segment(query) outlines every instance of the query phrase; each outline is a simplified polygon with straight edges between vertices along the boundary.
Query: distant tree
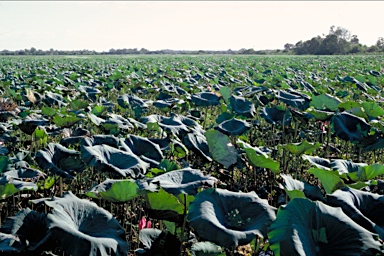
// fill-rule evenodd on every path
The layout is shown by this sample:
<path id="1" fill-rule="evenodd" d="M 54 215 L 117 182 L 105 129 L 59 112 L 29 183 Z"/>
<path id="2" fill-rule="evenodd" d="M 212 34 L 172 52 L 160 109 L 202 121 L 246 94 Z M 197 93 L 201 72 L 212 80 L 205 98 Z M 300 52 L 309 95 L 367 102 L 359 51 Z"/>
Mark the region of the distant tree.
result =
<path id="1" fill-rule="evenodd" d="M 31 55 L 35 55 L 37 51 L 36 48 L 32 47 L 31 46 L 30 53 Z"/>
<path id="2" fill-rule="evenodd" d="M 351 40 L 350 39 L 351 44 L 355 44 L 353 45 L 359 44 L 359 40 L 357 35 L 352 35 Z"/>
<path id="3" fill-rule="evenodd" d="M 284 46 L 285 51 L 286 50 L 290 50 L 293 49 L 295 45 L 288 43 L 287 42 Z"/>
<path id="4" fill-rule="evenodd" d="M 384 46 L 384 38 L 383 37 L 379 37 L 376 43 L 376 46 L 380 48 L 383 48 Z"/>

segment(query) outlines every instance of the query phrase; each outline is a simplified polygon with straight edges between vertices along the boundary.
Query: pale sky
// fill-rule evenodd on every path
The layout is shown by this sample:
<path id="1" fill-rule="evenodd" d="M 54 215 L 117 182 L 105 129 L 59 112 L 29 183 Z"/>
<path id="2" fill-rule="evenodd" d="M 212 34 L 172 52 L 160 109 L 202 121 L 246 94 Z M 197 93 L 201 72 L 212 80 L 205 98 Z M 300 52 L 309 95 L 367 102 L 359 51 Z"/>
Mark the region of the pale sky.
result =
<path id="1" fill-rule="evenodd" d="M 131 48 L 154 50 L 168 49 L 179 50 L 235 50 L 252 48 L 256 50 L 271 49 L 283 49 L 285 43 L 295 44 L 300 40 L 308 40 L 318 35 L 328 34 L 331 25 L 344 27 L 359 38 L 361 44 L 374 45 L 379 37 L 384 37 L 384 1 L 188 1 L 68 1 L 64 2 L 54 1 L 0 1 L 0 50 L 15 50 L 35 48 L 45 50 L 52 48 L 58 50 L 86 50 L 107 51 L 112 48 L 116 49 Z"/>

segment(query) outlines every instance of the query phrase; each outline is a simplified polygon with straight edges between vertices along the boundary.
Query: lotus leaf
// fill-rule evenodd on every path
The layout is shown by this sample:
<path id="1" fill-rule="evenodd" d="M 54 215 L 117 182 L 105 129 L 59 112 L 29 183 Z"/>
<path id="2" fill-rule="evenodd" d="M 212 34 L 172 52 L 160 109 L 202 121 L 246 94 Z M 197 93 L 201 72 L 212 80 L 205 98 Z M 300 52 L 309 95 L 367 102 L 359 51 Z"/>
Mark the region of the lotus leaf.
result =
<path id="1" fill-rule="evenodd" d="M 202 238 L 218 245 L 230 248 L 234 246 L 249 244 L 256 236 L 266 237 L 267 232 L 267 228 L 275 218 L 275 208 L 268 205 L 267 200 L 261 199 L 257 196 L 255 192 L 246 193 L 238 192 L 233 192 L 221 189 L 207 189 L 197 194 L 194 201 L 191 203 L 187 219 L 190 225 L 197 234 Z"/>
<path id="2" fill-rule="evenodd" d="M 169 193 L 175 195 L 182 194 L 194 195 L 198 193 L 198 189 L 204 187 L 213 187 L 215 182 L 217 182 L 216 178 L 208 176 L 204 176 L 201 171 L 189 168 L 185 168 L 185 169 L 170 171 L 150 179 L 143 179 L 138 182 L 140 188 L 146 190 L 153 191 L 158 190 L 154 188 L 160 187 Z"/>
<path id="3" fill-rule="evenodd" d="M 213 159 L 227 168 L 236 163 L 238 154 L 236 149 L 231 143 L 229 137 L 219 131 L 214 130 L 210 130 L 205 133 L 209 149 L 210 154 L 211 154 Z"/>
<path id="4" fill-rule="evenodd" d="M 43 244 L 49 239 L 48 230 L 48 223 L 47 216 L 43 213 L 39 213 L 29 209 L 30 208 L 25 208 L 20 211 L 14 216 L 7 218 L 1 227 L 0 230 L 2 233 L 15 236 L 9 244 L 11 251 L 33 251 Z M 2 251 L 1 245 L 0 247 L 0 251 Z M 4 239 L 0 239 L 0 241 Z"/>
<path id="5" fill-rule="evenodd" d="M 339 208 L 335 208 L 318 201 L 314 202 L 303 198 L 296 198 L 291 201 L 285 206 L 280 207 L 275 221 L 269 226 L 268 235 L 270 245 L 276 256 L 285 255 L 327 255 L 331 256 L 335 255 L 373 255 L 382 252 L 381 243 L 375 239 L 375 235 L 357 224 L 351 219 Z"/>
<path id="6" fill-rule="evenodd" d="M 219 105 L 220 101 L 219 100 L 220 98 L 215 93 L 209 92 L 200 92 L 202 93 L 193 94 L 191 97 L 191 101 L 197 105 L 198 106 L 203 106 L 207 107 L 208 106 L 214 106 Z"/>
<path id="7" fill-rule="evenodd" d="M 82 154 L 82 158 L 87 165 L 95 167 L 98 171 L 110 172 L 119 176 L 137 178 L 142 177 L 149 167 L 149 164 L 145 162 L 132 153 L 129 153 L 125 151 L 114 148 L 105 144 L 100 145 L 92 146 L 85 146 L 81 148 Z"/>
<path id="8" fill-rule="evenodd" d="M 245 117 L 250 118 L 254 117 L 254 116 L 256 112 L 255 105 L 250 101 L 245 99 L 244 97 L 232 95 L 229 99 L 230 105 L 230 109 L 232 109 L 232 111 L 238 115 L 244 116 Z"/>
<path id="9" fill-rule="evenodd" d="M 335 135 L 344 140 L 355 142 L 360 142 L 363 138 L 367 136 L 370 131 L 371 127 L 364 119 L 356 116 L 352 114 L 346 112 L 342 112 L 333 116 L 332 120 L 333 130 L 335 131 Z"/>
<path id="10" fill-rule="evenodd" d="M 139 239 L 143 244 L 145 249 L 140 249 L 137 251 L 138 255 L 150 256 L 153 255 L 180 255 L 180 242 L 178 238 L 174 235 L 167 231 L 162 231 L 157 229 L 151 228 L 145 228 L 140 231 L 139 235 Z"/>
<path id="11" fill-rule="evenodd" d="M 239 135 L 243 134 L 251 128 L 251 124 L 246 121 L 234 118 L 232 118 L 232 119 L 224 121 L 218 125 L 215 129 L 229 136 L 230 135 Z"/>
<path id="12" fill-rule="evenodd" d="M 53 208 L 52 213 L 48 214 L 50 235 L 54 239 L 58 241 L 59 245 L 65 252 L 74 256 L 95 255 L 105 256 L 112 255 L 128 255 L 129 246 L 126 240 L 125 231 L 118 222 L 109 212 L 99 207 L 94 203 L 87 200 L 78 198 L 69 191 L 61 198 L 54 197 L 52 200 L 45 200 L 45 204 Z"/>
<path id="13" fill-rule="evenodd" d="M 336 207 L 341 207 L 345 214 L 346 214 L 358 224 L 363 227 L 370 231 L 379 235 L 382 240 L 384 236 L 384 222 L 381 217 L 384 212 L 384 208 L 382 207 L 384 199 L 382 195 L 362 191 L 348 187 L 345 187 L 341 189 L 334 192 L 333 194 L 327 195 L 327 201 L 329 205 Z"/>
<path id="14" fill-rule="evenodd" d="M 42 169 L 61 176 L 65 178 L 73 178 L 73 176 L 76 172 L 80 172 L 84 170 L 85 166 L 80 157 L 80 153 L 74 150 L 70 150 L 59 144 L 53 143 L 49 143 L 47 148 L 38 151 L 36 155 L 36 161 Z"/>

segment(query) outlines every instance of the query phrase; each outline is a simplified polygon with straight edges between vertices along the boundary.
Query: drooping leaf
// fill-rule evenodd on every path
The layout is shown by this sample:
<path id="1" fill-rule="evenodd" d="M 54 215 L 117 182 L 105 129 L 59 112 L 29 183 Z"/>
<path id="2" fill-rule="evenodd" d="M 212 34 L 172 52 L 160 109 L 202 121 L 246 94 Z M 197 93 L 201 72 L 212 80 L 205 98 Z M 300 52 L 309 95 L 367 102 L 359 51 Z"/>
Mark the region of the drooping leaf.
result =
<path id="1" fill-rule="evenodd" d="M 314 201 L 318 200 L 320 201 L 324 201 L 324 198 L 321 191 L 319 187 L 311 185 L 306 182 L 301 181 L 293 179 L 290 175 L 280 174 L 280 175 L 284 180 L 285 181 L 281 184 L 290 198 L 291 200 L 298 197 L 302 198 L 306 198 L 310 199 Z"/>
<path id="2" fill-rule="evenodd" d="M 381 243 L 375 239 L 375 235 L 357 224 L 351 219 L 339 208 L 335 208 L 318 201 L 314 202 L 303 198 L 296 198 L 291 201 L 285 206 L 280 207 L 275 221 L 270 226 L 268 232 L 268 236 L 271 248 L 276 256 L 285 255 L 327 255 L 331 256 L 342 255 L 372 255 L 382 252 Z"/>
<path id="3" fill-rule="evenodd" d="M 49 143 L 47 148 L 38 151 L 36 155 L 36 160 L 38 164 L 42 169 L 53 173 L 62 177 L 69 178 L 73 178 L 76 172 L 80 172 L 84 170 L 85 166 L 80 156 L 80 153 L 74 150 L 70 150 L 59 144 L 55 143 Z"/>
<path id="4" fill-rule="evenodd" d="M 352 219 L 358 224 L 368 230 L 379 235 L 382 240 L 384 237 L 384 222 L 381 216 L 382 216 L 384 212 L 384 208 L 382 207 L 384 200 L 384 196 L 368 192 L 362 191 L 348 187 L 345 187 L 341 189 L 336 191 L 332 194 L 327 196 L 327 203 L 332 206 L 337 207 L 341 207 L 344 213 Z"/>
<path id="5" fill-rule="evenodd" d="M 214 183 L 218 181 L 216 178 L 209 176 L 204 176 L 202 172 L 198 170 L 187 168 L 184 169 L 171 171 L 155 177 L 156 178 L 144 179 L 140 180 L 138 184 L 139 184 L 142 189 L 153 191 L 153 188 L 161 187 L 162 188 L 169 193 L 174 195 L 183 194 L 193 195 L 197 194 L 199 188 L 206 187 L 213 187 Z"/>
<path id="6" fill-rule="evenodd" d="M 83 161 L 88 165 L 96 168 L 96 170 L 107 172 L 119 175 L 117 176 L 127 177 L 138 178 L 143 176 L 149 167 L 149 164 L 145 162 L 132 153 L 129 153 L 125 151 L 114 148 L 105 144 L 100 145 L 92 146 L 84 146 L 81 148 Z"/>
<path id="7" fill-rule="evenodd" d="M 210 130 L 205 133 L 205 135 L 208 144 L 209 150 L 214 160 L 218 162 L 227 168 L 229 168 L 229 167 L 237 162 L 237 155 L 238 155 L 237 151 L 233 145 L 231 143 L 228 137 L 224 134 L 219 131 L 214 130 Z"/>
<path id="8" fill-rule="evenodd" d="M 251 124 L 249 122 L 242 120 L 234 118 L 228 120 L 226 120 L 221 123 L 216 127 L 214 128 L 221 132 L 229 136 L 232 135 L 241 135 L 243 134 L 251 128 Z"/>

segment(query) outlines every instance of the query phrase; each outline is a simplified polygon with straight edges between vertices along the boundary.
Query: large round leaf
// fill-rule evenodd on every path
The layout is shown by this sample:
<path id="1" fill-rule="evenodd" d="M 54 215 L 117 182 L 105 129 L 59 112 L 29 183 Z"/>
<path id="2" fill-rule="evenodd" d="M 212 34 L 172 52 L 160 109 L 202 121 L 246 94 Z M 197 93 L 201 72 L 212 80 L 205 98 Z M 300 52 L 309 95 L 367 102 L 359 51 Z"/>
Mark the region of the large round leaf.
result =
<path id="1" fill-rule="evenodd" d="M 381 252 L 381 243 L 374 238 L 375 235 L 357 224 L 351 219 L 339 208 L 335 208 L 318 201 L 314 202 L 303 198 L 296 198 L 291 201 L 285 206 L 281 206 L 277 214 L 276 220 L 270 225 L 268 235 L 271 247 L 276 256 L 283 255 L 298 255 L 302 256 L 311 255 L 326 255 L 330 256 L 335 255 L 374 255 Z"/>
<path id="2" fill-rule="evenodd" d="M 285 109 L 283 109 L 280 107 L 275 107 L 269 108 L 265 107 L 261 109 L 261 113 L 260 114 L 268 123 L 273 124 L 280 124 L 284 122 L 284 125 L 289 125 L 292 119 L 290 112 Z"/>
<path id="3" fill-rule="evenodd" d="M 149 158 L 160 163 L 163 158 L 163 155 L 159 145 L 156 144 L 150 141 L 149 139 L 141 137 L 142 136 L 129 135 L 126 139 L 122 140 L 122 147 L 127 150 L 133 151 L 132 152 L 138 156 L 144 156 Z"/>
<path id="4" fill-rule="evenodd" d="M 38 247 L 45 243 L 49 239 L 48 230 L 48 221 L 46 215 L 43 213 L 39 213 L 29 209 L 30 208 L 25 208 L 20 211 L 14 216 L 7 218 L 1 227 L 0 232 L 11 235 L 15 236 L 15 238 L 10 240 L 11 244 L 8 245 L 11 247 L 8 251 L 17 251 L 26 250 L 30 251 L 34 250 Z M 2 251 L 2 246 L 0 246 L 0 251 Z"/>
<path id="5" fill-rule="evenodd" d="M 220 101 L 218 100 L 220 99 L 215 93 L 209 92 L 200 92 L 202 93 L 193 94 L 191 97 L 191 101 L 197 105 L 198 106 L 214 106 L 219 105 Z"/>
<path id="6" fill-rule="evenodd" d="M 255 106 L 251 101 L 247 100 L 243 97 L 232 95 L 229 99 L 230 105 L 229 105 L 233 112 L 237 114 L 237 115 L 241 115 L 248 118 L 253 118 L 256 112 Z"/>
<path id="7" fill-rule="evenodd" d="M 344 140 L 354 142 L 360 142 L 363 138 L 367 136 L 370 131 L 371 127 L 364 119 L 356 116 L 346 112 L 342 112 L 344 113 L 337 114 L 332 117 L 332 122 L 333 128 L 335 135 Z"/>
<path id="8" fill-rule="evenodd" d="M 100 171 L 109 172 L 125 177 L 130 176 L 133 178 L 137 178 L 143 176 L 143 175 L 149 167 L 149 164 L 145 162 L 135 155 L 122 150 L 120 150 L 104 144 L 100 145 L 92 146 L 85 146 L 81 149 L 84 162 Z"/>
<path id="9" fill-rule="evenodd" d="M 224 121 L 221 123 L 216 127 L 214 128 L 216 129 L 223 133 L 227 135 L 241 135 L 243 134 L 251 128 L 251 124 L 246 121 L 234 118 L 232 118 L 232 119 Z"/>
<path id="10" fill-rule="evenodd" d="M 169 193 L 175 195 L 182 194 L 195 195 L 200 187 L 213 187 L 214 183 L 218 181 L 216 178 L 208 176 L 204 176 L 202 172 L 198 170 L 187 168 L 178 170 L 168 172 L 151 179 L 146 179 L 140 180 L 139 184 L 142 188 L 150 191 L 154 191 L 153 188 L 159 186 Z"/>
<path id="11" fill-rule="evenodd" d="M 47 149 L 39 150 L 36 155 L 36 160 L 38 164 L 41 168 L 45 170 L 61 176 L 65 178 L 73 178 L 73 176 L 76 172 L 80 172 L 84 170 L 85 166 L 80 156 L 80 153 L 74 150 L 70 150 L 59 144 L 53 143 L 49 143 Z"/>
<path id="12" fill-rule="evenodd" d="M 115 218 L 108 212 L 94 203 L 87 200 L 78 198 L 69 191 L 61 198 L 54 197 L 52 200 L 46 200 L 44 203 L 53 208 L 53 212 L 47 215 L 50 222 L 49 227 L 52 238 L 57 240 L 62 249 L 73 256 L 96 255 L 106 256 L 109 255 L 127 255 L 129 247 L 126 239 L 124 230 Z"/>
<path id="13" fill-rule="evenodd" d="M 384 211 L 384 196 L 367 192 L 362 191 L 347 187 L 344 187 L 327 196 L 327 200 L 328 204 L 337 207 L 341 207 L 345 214 L 346 214 L 357 223 L 361 226 L 372 232 L 377 233 L 381 239 L 384 239 L 384 221 L 383 217 Z"/>
<path id="14" fill-rule="evenodd" d="M 237 192 L 233 192 L 221 189 L 207 189 L 197 194 L 194 201 L 191 203 L 187 219 L 194 230 L 200 237 L 221 246 L 227 247 L 231 247 L 239 245 L 244 245 L 250 242 L 257 236 L 266 237 L 267 228 L 271 222 L 275 219 L 275 208 L 268 205 L 267 200 L 261 199 L 257 196 L 255 192 L 247 193 Z"/>

